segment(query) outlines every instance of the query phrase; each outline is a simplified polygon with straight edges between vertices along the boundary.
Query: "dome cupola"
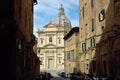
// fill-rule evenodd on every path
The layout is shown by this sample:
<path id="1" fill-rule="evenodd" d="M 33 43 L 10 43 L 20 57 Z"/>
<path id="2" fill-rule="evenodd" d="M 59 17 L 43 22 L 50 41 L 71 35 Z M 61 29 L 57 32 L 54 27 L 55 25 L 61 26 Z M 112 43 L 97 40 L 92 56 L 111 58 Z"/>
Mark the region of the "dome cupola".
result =
<path id="1" fill-rule="evenodd" d="M 53 22 L 54 24 L 59 25 L 65 25 L 63 26 L 67 25 L 71 27 L 71 23 L 69 19 L 67 17 L 64 12 L 64 8 L 62 4 L 61 3 L 61 7 L 59 9 L 59 14 Z"/>

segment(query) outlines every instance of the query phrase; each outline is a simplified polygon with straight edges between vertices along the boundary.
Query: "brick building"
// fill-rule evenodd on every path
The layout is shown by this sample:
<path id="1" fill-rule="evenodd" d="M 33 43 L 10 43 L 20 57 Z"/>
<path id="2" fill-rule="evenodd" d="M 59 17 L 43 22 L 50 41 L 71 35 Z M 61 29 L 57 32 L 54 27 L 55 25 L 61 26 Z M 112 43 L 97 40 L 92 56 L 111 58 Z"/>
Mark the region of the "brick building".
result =
<path id="1" fill-rule="evenodd" d="M 119 23 L 120 17 L 120 0 L 105 0 L 107 1 L 101 0 L 96 0 L 95 3 L 95 4 L 99 5 L 97 6 L 96 7 L 96 25 L 97 23 L 96 30 L 97 30 L 96 37 L 97 35 L 99 39 L 99 43 L 98 41 L 96 46 L 97 64 L 97 74 L 102 75 L 100 74 L 107 76 L 105 77 L 109 77 L 111 75 L 115 77 L 115 79 L 120 79 L 120 68 L 119 70 L 120 64 L 118 63 L 120 60 L 120 46 L 118 45 L 120 42 L 120 21 Z"/>
<path id="2" fill-rule="evenodd" d="M 1 59 L 0 57 L 1 65 L 0 70 L 2 74 L 2 78 L 5 80 L 9 79 L 12 80 L 30 80 L 34 77 L 33 74 L 35 68 L 33 65 L 33 63 L 36 62 L 32 60 L 35 60 L 39 62 L 37 58 L 37 56 L 32 56 L 34 55 L 33 46 L 35 42 L 35 38 L 33 34 L 33 7 L 35 3 L 36 5 L 36 0 L 11 0 L 6 2 L 5 0 L 1 0 L 0 3 L 0 37 L 1 37 L 0 42 L 0 47 Z"/>

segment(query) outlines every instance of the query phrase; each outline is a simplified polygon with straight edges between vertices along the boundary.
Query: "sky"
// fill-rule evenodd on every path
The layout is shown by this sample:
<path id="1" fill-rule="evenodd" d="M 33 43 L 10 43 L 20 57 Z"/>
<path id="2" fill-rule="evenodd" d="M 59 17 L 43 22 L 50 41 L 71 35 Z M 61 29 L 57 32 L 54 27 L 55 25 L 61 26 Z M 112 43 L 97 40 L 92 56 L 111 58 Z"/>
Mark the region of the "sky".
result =
<path id="1" fill-rule="evenodd" d="M 79 25 L 79 1 L 77 0 L 37 0 L 38 4 L 36 5 L 34 5 L 34 33 L 36 37 L 37 35 L 36 31 L 37 33 L 39 27 L 39 29 L 44 29 L 42 28 L 52 20 L 53 21 L 54 21 L 56 17 L 57 17 L 59 13 L 59 9 L 61 6 L 62 3 L 63 5 L 65 14 L 71 22 L 72 27 L 80 26 Z"/>

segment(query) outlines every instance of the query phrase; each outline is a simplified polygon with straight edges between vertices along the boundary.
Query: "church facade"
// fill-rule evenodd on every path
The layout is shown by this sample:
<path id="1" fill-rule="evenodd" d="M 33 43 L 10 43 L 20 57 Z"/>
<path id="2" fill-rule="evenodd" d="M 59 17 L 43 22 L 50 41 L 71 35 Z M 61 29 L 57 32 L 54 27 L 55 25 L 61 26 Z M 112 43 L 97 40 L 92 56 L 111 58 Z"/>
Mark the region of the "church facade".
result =
<path id="1" fill-rule="evenodd" d="M 66 16 L 64 12 L 64 8 L 61 4 L 61 6 L 59 10 L 59 14 L 54 21 L 50 21 L 47 25 L 44 26 L 43 30 L 38 30 L 37 47 L 37 55 L 39 58 L 41 62 L 40 69 L 41 71 L 48 70 L 54 70 L 59 71 L 64 70 L 64 51 L 65 53 L 64 48 L 64 40 L 63 38 L 66 33 L 67 35 L 67 32 L 69 32 L 71 28 L 71 23 L 67 17 Z"/>

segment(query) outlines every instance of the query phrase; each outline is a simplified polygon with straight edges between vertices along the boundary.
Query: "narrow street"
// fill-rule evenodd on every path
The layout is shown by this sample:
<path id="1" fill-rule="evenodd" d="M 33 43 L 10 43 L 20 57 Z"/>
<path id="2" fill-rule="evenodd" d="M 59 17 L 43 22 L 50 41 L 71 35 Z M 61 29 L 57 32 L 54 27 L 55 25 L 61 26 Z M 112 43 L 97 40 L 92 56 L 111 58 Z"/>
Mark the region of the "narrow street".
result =
<path id="1" fill-rule="evenodd" d="M 55 77 L 51 78 L 51 80 L 70 80 L 67 78 L 58 77 Z"/>
<path id="2" fill-rule="evenodd" d="M 52 73 L 50 74 L 54 77 L 49 80 L 70 80 L 67 78 L 61 77 L 56 73 L 59 71 L 52 70 L 48 70 L 50 71 L 45 71 L 50 73 Z"/>

